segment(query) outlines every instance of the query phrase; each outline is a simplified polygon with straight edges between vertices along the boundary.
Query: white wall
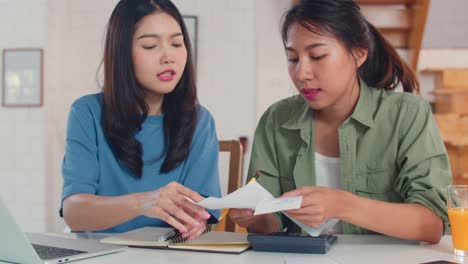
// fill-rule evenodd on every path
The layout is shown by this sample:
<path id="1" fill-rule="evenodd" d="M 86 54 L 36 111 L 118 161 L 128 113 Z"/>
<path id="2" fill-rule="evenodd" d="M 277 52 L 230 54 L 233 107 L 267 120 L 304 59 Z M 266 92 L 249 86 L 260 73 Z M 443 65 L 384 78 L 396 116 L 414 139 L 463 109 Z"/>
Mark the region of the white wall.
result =
<path id="1" fill-rule="evenodd" d="M 58 210 L 60 205 L 62 184 L 61 173 L 61 163 L 63 158 L 65 145 L 65 131 L 69 108 L 72 102 L 79 97 L 86 94 L 99 92 L 97 77 L 97 72 L 102 56 L 102 49 L 104 38 L 104 30 L 109 16 L 117 0 L 98 1 L 82 0 L 48 0 L 49 10 L 46 23 L 48 27 L 46 48 L 48 63 L 46 85 L 48 95 L 45 107 L 46 115 L 45 121 L 47 130 L 46 149 L 47 154 L 46 159 L 47 185 L 46 192 L 48 204 L 46 208 L 47 224 L 47 230 L 58 231 L 63 230 L 64 226 L 62 219 L 58 217 Z"/>
<path id="2" fill-rule="evenodd" d="M 255 19 L 255 32 L 256 40 L 255 44 L 256 72 L 256 108 L 257 122 L 263 113 L 272 103 L 295 94 L 296 90 L 290 80 L 287 70 L 287 62 L 280 32 L 280 19 L 290 6 L 290 1 L 278 0 L 255 0 L 255 12 L 257 15 Z"/>
<path id="3" fill-rule="evenodd" d="M 44 179 L 45 173 L 44 150 L 44 108 L 7 108 L 1 107 L 0 112 L 0 197 L 6 203 L 14 217 L 23 228 L 32 231 L 40 231 L 45 229 L 45 184 Z M 44 46 L 45 40 L 45 21 L 46 9 L 45 0 L 25 1 L 0 1 L 0 16 L 2 23 L 0 23 L 0 49 L 11 48 L 40 48 Z"/>
<path id="4" fill-rule="evenodd" d="M 254 18 L 253 1 L 249 0 L 174 0 L 182 14 L 189 14 L 199 16 L 197 76 L 198 91 L 200 103 L 210 110 L 216 121 L 219 139 L 227 139 L 236 138 L 243 134 L 249 136 L 255 125 L 255 116 L 251 114 L 255 109 L 255 101 L 252 95 L 255 85 L 255 62 L 253 46 L 254 42 L 254 35 L 253 22 Z"/>
<path id="5" fill-rule="evenodd" d="M 466 16 L 466 10 L 468 10 L 468 1 L 464 0 L 431 0 L 430 5 L 426 29 L 422 45 L 426 49 L 443 49 L 468 48 L 468 16 Z"/>
<path id="6" fill-rule="evenodd" d="M 212 114 L 216 122 L 218 136 L 220 140 L 236 139 L 240 136 L 247 136 L 251 141 L 256 123 L 255 106 L 255 54 L 254 1 L 248 0 L 175 0 L 174 2 L 183 15 L 194 15 L 198 17 L 198 37 L 197 80 L 199 100 Z M 226 193 L 228 165 L 228 155 L 221 155 L 220 171 L 223 193 Z"/>

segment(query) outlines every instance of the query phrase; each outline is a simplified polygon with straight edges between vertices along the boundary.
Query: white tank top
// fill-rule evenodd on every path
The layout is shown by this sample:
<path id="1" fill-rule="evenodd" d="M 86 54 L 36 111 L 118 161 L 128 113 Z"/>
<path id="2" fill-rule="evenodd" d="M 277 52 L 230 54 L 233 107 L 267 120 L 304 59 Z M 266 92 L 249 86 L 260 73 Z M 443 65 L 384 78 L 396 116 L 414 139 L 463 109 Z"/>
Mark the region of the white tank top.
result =
<path id="1" fill-rule="evenodd" d="M 315 153 L 315 165 L 316 185 L 330 188 L 335 189 L 341 189 L 341 163 L 340 158 L 330 157 L 324 156 L 316 152 Z M 340 221 L 327 233 L 332 234 L 342 234 L 342 225 Z"/>

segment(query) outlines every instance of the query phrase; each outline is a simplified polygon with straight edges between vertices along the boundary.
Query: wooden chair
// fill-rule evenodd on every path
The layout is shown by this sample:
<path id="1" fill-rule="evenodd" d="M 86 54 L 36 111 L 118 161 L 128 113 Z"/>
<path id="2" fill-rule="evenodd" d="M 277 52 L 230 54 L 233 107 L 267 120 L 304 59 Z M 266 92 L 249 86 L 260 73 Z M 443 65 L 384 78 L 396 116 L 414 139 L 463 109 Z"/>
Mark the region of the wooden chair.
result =
<path id="1" fill-rule="evenodd" d="M 230 152 L 229 163 L 229 171 L 228 186 L 227 193 L 231 193 L 241 187 L 242 183 L 242 167 L 243 155 L 242 146 L 239 141 L 235 140 L 231 140 L 227 141 L 219 141 L 219 148 L 220 152 Z M 233 223 L 226 215 L 220 222 L 217 227 L 217 231 L 225 231 L 232 232 L 241 231 L 241 228 Z"/>

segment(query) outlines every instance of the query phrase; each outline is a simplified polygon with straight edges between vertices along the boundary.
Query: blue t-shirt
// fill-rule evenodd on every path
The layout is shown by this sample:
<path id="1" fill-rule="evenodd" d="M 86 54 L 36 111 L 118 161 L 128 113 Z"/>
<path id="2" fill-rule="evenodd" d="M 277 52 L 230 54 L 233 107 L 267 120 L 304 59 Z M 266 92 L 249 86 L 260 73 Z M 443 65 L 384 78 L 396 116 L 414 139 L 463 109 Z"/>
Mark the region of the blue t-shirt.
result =
<path id="1" fill-rule="evenodd" d="M 132 176 L 127 168 L 121 165 L 114 155 L 108 144 L 101 125 L 102 99 L 102 94 L 94 94 L 81 97 L 72 104 L 68 121 L 65 156 L 62 164 L 63 186 L 62 201 L 73 194 L 84 193 L 102 196 L 117 196 L 140 192 L 154 191 L 174 181 L 180 183 L 204 196 L 220 197 L 220 186 L 218 172 L 218 153 L 219 149 L 214 120 L 208 111 L 203 106 L 198 106 L 199 113 L 197 126 L 194 134 L 188 157 L 180 166 L 167 173 L 161 174 L 160 169 L 165 157 L 160 158 L 163 153 L 164 145 L 163 115 L 148 116 L 143 123 L 136 137 L 142 144 L 144 165 L 142 177 L 138 179 Z M 168 224 L 159 219 L 140 216 L 131 220 L 100 232 L 124 232 L 145 226 L 168 226 Z M 210 211 L 215 217 L 219 217 L 219 211 Z"/>

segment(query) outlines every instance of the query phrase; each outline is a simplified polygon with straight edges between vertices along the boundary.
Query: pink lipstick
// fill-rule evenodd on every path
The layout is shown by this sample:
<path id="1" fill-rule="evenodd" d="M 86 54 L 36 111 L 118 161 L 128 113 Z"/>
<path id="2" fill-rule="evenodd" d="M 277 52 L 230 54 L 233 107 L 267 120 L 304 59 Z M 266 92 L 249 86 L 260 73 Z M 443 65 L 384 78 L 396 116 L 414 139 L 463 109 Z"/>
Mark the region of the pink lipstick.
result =
<path id="1" fill-rule="evenodd" d="M 312 100 L 320 94 L 321 90 L 322 89 L 316 88 L 302 88 L 301 90 L 301 94 L 308 100 Z"/>
<path id="2" fill-rule="evenodd" d="M 157 75 L 158 79 L 165 82 L 172 81 L 175 77 L 176 72 L 174 70 L 170 69 L 168 70 L 166 70 L 158 74 Z"/>

